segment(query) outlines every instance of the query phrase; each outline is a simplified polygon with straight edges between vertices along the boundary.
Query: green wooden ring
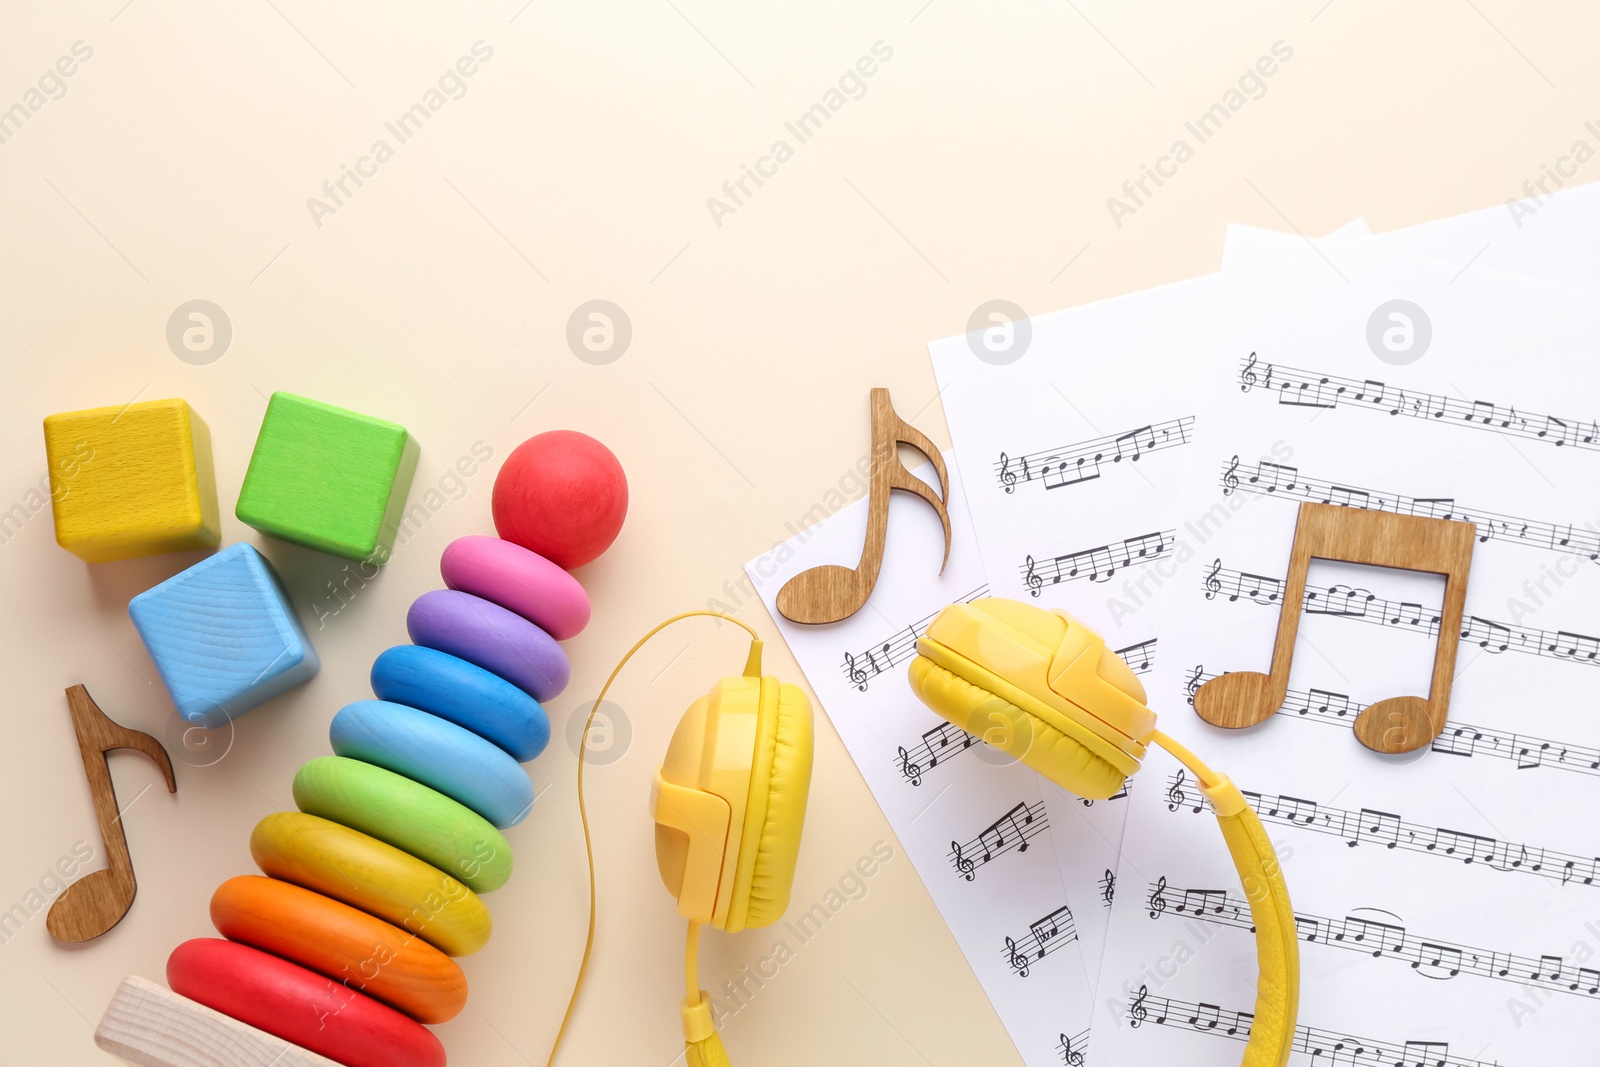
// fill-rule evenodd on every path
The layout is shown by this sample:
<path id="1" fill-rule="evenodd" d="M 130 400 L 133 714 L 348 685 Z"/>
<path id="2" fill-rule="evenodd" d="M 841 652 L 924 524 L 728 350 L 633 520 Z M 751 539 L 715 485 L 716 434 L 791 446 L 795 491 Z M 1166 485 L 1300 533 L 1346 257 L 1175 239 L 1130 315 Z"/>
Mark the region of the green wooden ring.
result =
<path id="1" fill-rule="evenodd" d="M 350 758 L 331 756 L 315 758 L 301 767 L 293 782 L 294 799 L 301 812 L 333 821 L 394 846 L 456 878 L 479 894 L 497 889 L 509 879 L 512 867 L 512 850 L 503 835 L 484 818 L 458 802 L 426 786 L 388 770 Z"/>

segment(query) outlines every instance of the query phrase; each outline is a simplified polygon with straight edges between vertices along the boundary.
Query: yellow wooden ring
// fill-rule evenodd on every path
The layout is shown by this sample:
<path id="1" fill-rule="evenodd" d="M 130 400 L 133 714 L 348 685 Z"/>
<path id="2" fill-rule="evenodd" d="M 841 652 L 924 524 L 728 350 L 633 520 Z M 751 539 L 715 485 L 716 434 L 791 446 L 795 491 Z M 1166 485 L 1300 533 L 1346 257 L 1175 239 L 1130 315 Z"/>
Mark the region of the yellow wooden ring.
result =
<path id="1" fill-rule="evenodd" d="M 408 854 L 367 835 L 319 817 L 294 812 L 274 814 L 263 819 L 253 831 L 250 844 L 252 855 L 263 873 L 327 895 L 386 920 L 423 938 L 450 956 L 466 956 L 483 948 L 491 931 L 491 916 L 480 898 L 459 881 Z"/>

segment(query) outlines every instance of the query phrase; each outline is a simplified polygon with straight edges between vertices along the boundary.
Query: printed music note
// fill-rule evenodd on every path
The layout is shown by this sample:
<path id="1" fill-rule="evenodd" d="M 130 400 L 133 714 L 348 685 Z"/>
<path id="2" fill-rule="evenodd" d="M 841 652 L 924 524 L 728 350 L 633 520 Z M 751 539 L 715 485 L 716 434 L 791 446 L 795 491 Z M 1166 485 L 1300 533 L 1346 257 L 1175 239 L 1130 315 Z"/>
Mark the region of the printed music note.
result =
<path id="1" fill-rule="evenodd" d="M 177 790 L 171 759 L 158 741 L 146 733 L 128 729 L 114 722 L 96 705 L 83 685 L 75 685 L 65 691 L 109 866 L 93 872 L 74 882 L 59 896 L 47 914 L 46 925 L 52 937 L 65 942 L 85 942 L 106 933 L 126 915 L 136 894 L 136 882 L 107 758 L 109 753 L 121 749 L 133 749 L 149 757 L 162 771 L 170 793 Z"/>
<path id="2" fill-rule="evenodd" d="M 1151 919 L 1157 918 L 1165 912 L 1168 908 L 1166 897 L 1167 883 L 1166 876 L 1162 875 L 1152 890 L 1147 901 L 1147 906 Z"/>
<path id="3" fill-rule="evenodd" d="M 1018 475 L 1010 469 L 1010 460 L 1006 452 L 1000 452 L 1001 469 L 999 475 L 999 479 L 1005 493 L 1010 494 L 1014 493 Z"/>
<path id="4" fill-rule="evenodd" d="M 872 457 L 867 534 L 860 559 L 853 569 L 830 563 L 813 567 L 792 577 L 779 591 L 775 601 L 780 614 L 797 623 L 818 624 L 837 622 L 855 613 L 865 604 L 872 591 L 883 560 L 891 492 L 898 489 L 918 496 L 934 508 L 941 520 L 944 538 L 944 557 L 940 574 L 949 558 L 951 528 L 946 504 L 930 486 L 912 475 L 899 457 L 898 448 L 902 444 L 922 452 L 933 463 L 942 491 L 950 485 L 942 454 L 929 438 L 900 418 L 891 405 L 888 389 L 874 388 L 871 392 Z"/>
<path id="5" fill-rule="evenodd" d="M 1353 724 L 1356 737 L 1369 748 L 1384 753 L 1410 752 L 1431 744 L 1445 727 L 1458 643 L 1447 636 L 1460 630 L 1476 528 L 1469 523 L 1346 508 L 1333 505 L 1301 503 L 1269 674 L 1235 671 L 1212 679 L 1195 692 L 1194 707 L 1201 718 L 1214 725 L 1235 729 L 1256 725 L 1277 711 L 1285 699 L 1309 564 L 1312 557 L 1444 574 L 1446 587 L 1429 697 L 1393 697 L 1376 702 L 1361 713 Z M 1214 567 L 1205 587 L 1209 599 L 1217 571 Z"/>
<path id="6" fill-rule="evenodd" d="M 962 845 L 956 841 L 952 841 L 951 846 L 954 864 L 958 872 L 969 882 L 974 880 L 976 865 L 971 858 L 964 855 Z"/>
<path id="7" fill-rule="evenodd" d="M 921 785 L 921 768 L 919 764 L 911 760 L 907 750 L 902 746 L 897 746 L 897 752 L 900 763 L 902 775 L 914 786 Z"/>
<path id="8" fill-rule="evenodd" d="M 1130 1026 L 1136 1028 L 1143 1024 L 1148 1017 L 1148 1009 L 1144 1006 L 1149 994 L 1147 985 L 1141 985 L 1138 992 L 1137 998 L 1130 1007 Z"/>
<path id="9" fill-rule="evenodd" d="M 851 653 L 846 652 L 845 657 L 849 679 L 861 691 L 866 691 L 869 676 L 865 670 L 857 666 L 855 658 Z"/>

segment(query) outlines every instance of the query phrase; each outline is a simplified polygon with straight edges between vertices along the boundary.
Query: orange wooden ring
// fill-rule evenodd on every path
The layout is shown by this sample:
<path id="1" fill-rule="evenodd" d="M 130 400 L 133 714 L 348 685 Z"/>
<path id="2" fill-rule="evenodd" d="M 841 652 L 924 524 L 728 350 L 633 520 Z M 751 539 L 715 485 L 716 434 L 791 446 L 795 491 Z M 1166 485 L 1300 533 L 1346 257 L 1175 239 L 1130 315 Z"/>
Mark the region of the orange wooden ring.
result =
<path id="1" fill-rule="evenodd" d="M 212 897 L 210 911 L 214 927 L 225 937 L 293 961 L 392 1006 L 420 1022 L 436 1025 L 456 1017 L 466 1004 L 468 988 L 465 975 L 454 961 L 419 937 L 371 915 L 320 894 L 280 880 L 257 876 L 238 876 L 220 885 Z"/>

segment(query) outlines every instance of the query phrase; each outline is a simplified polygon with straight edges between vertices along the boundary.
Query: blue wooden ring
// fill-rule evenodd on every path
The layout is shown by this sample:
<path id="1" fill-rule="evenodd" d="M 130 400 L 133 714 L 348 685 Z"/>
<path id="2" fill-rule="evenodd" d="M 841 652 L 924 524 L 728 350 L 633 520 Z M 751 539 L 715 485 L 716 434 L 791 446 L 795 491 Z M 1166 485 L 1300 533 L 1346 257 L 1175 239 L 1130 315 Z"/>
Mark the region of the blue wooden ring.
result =
<path id="1" fill-rule="evenodd" d="M 497 744 L 521 763 L 534 759 L 546 748 L 550 735 L 550 722 L 543 707 L 522 689 L 491 672 L 452 655 L 417 645 L 402 645 L 388 649 L 378 656 L 371 670 L 371 687 L 379 699 L 414 707 L 444 718 Z"/>
<path id="2" fill-rule="evenodd" d="M 478 813 L 501 830 L 519 823 L 528 813 L 534 800 L 532 784 L 522 767 L 504 751 L 478 735 L 437 716 L 401 704 L 366 699 L 346 705 L 333 719 L 329 729 L 332 747 L 338 755 L 377 765 L 433 788 Z"/>

